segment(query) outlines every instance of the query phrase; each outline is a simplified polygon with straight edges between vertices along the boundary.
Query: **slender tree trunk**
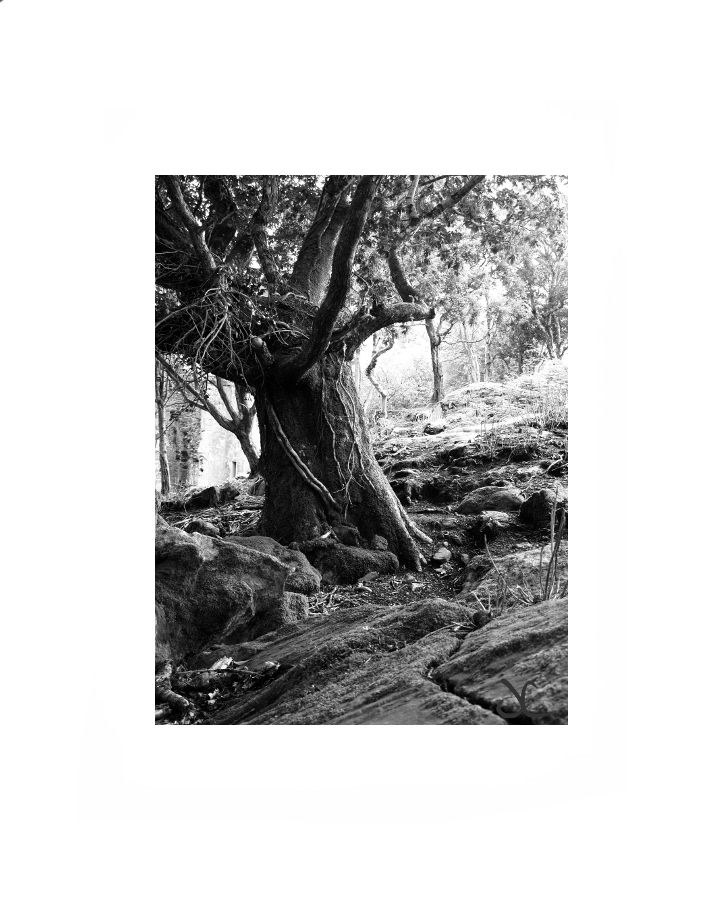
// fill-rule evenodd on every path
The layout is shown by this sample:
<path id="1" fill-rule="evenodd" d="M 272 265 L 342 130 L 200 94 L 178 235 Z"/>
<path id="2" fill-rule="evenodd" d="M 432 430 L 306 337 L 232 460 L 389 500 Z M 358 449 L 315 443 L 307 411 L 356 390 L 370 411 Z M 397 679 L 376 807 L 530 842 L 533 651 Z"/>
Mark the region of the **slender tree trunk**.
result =
<path id="1" fill-rule="evenodd" d="M 492 341 L 491 320 L 489 302 L 489 289 L 487 288 L 485 292 L 485 355 L 484 366 L 485 382 L 491 381 Z"/>
<path id="2" fill-rule="evenodd" d="M 553 341 L 555 352 L 555 359 L 561 359 L 564 351 L 562 349 L 562 341 L 560 324 L 558 315 L 553 313 L 552 320 Z"/>
<path id="3" fill-rule="evenodd" d="M 201 427 L 200 410 L 193 409 L 181 417 L 178 423 L 176 457 L 178 464 L 178 488 L 186 488 L 195 485 L 197 480 L 198 447 Z"/>
<path id="4" fill-rule="evenodd" d="M 375 375 L 376 367 L 380 356 L 389 351 L 395 343 L 395 336 L 393 331 L 383 334 L 376 332 L 373 337 L 373 347 L 371 359 L 366 369 L 366 374 L 368 379 L 380 396 L 381 402 L 381 416 L 386 419 L 388 414 L 387 397 L 387 393 L 382 387 Z"/>
<path id="5" fill-rule="evenodd" d="M 165 412 L 163 403 L 157 402 L 158 441 L 158 448 L 161 482 L 161 494 L 165 496 L 170 492 L 170 479 L 165 436 Z"/>
<path id="6" fill-rule="evenodd" d="M 167 495 L 170 491 L 170 479 L 165 436 L 165 405 L 167 397 L 165 376 L 162 369 L 156 363 L 155 386 L 155 400 L 157 417 L 159 462 L 161 479 L 161 495 Z"/>
<path id="7" fill-rule="evenodd" d="M 480 373 L 479 358 L 472 342 L 472 336 L 470 333 L 466 322 L 461 322 L 461 328 L 462 338 L 468 365 L 468 380 L 471 385 L 480 381 Z"/>
<path id="8" fill-rule="evenodd" d="M 374 455 L 354 381 L 352 366 L 339 355 L 329 352 L 296 384 L 276 383 L 270 378 L 256 394 L 262 447 L 261 471 L 266 481 L 266 495 L 261 521 L 261 531 L 282 543 L 301 542 L 324 536 L 332 525 L 342 523 L 355 526 L 368 544 L 375 535 L 382 536 L 403 565 L 419 569 L 419 554 L 407 528 L 398 502 Z"/>
<path id="9" fill-rule="evenodd" d="M 248 427 L 242 422 L 238 428 L 233 430 L 241 446 L 242 451 L 249 465 L 249 477 L 253 477 L 258 474 L 259 470 L 260 456 L 252 442 L 250 432 L 251 430 L 250 423 Z"/>
<path id="10" fill-rule="evenodd" d="M 429 339 L 431 356 L 433 379 L 433 391 L 431 400 L 432 404 L 441 403 L 445 396 L 444 374 L 440 357 L 440 351 L 441 339 L 435 328 L 434 324 L 432 320 L 425 320 L 425 326 Z"/>

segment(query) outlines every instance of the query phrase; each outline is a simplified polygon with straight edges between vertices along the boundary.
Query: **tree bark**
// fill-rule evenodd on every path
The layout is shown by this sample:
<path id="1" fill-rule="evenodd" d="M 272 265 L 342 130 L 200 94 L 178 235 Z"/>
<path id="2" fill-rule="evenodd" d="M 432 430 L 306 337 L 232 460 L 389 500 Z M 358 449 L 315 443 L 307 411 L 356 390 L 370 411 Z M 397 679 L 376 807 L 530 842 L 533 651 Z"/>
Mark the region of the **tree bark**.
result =
<path id="1" fill-rule="evenodd" d="M 352 367 L 339 353 L 326 353 L 298 383 L 271 380 L 256 394 L 262 447 L 261 471 L 266 481 L 266 495 L 261 521 L 261 531 L 282 543 L 301 542 L 323 536 L 336 524 L 354 525 L 368 543 L 376 534 L 386 538 L 389 548 L 402 564 L 418 570 L 420 566 L 419 554 L 402 517 L 395 495 L 374 456 L 354 382 Z"/>
<path id="2" fill-rule="evenodd" d="M 444 399 L 445 395 L 444 375 L 440 355 L 441 338 L 436 329 L 432 320 L 427 319 L 425 323 L 426 330 L 429 338 L 430 345 L 433 379 L 433 389 L 431 401 L 433 404 L 440 403 Z"/>
<path id="3" fill-rule="evenodd" d="M 249 477 L 253 477 L 257 475 L 259 471 L 260 456 L 253 444 L 250 434 L 250 423 L 247 428 L 242 422 L 241 427 L 237 427 L 234 431 L 239 442 L 243 453 L 246 458 L 249 465 Z"/>

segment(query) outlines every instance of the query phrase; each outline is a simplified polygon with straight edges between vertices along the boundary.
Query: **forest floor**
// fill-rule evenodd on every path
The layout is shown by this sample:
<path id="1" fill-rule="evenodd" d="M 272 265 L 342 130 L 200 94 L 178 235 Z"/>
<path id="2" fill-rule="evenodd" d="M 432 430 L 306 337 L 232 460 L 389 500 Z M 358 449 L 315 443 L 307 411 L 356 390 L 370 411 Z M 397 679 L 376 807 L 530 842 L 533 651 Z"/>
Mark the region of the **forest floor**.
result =
<path id="1" fill-rule="evenodd" d="M 460 602 L 470 562 L 485 554 L 495 560 L 550 546 L 550 523 L 525 524 L 517 514 L 501 514 L 502 527 L 480 528 L 480 513 L 462 514 L 456 507 L 480 487 L 500 487 L 527 497 L 543 489 L 553 492 L 561 508 L 567 507 L 567 438 L 566 385 L 521 378 L 510 384 L 477 384 L 449 394 L 442 410 L 411 411 L 384 421 L 375 435 L 375 455 L 415 523 L 432 539 L 432 545 L 420 545 L 426 558 L 421 572 L 398 572 L 393 576 L 371 573 L 356 585 L 321 583 L 321 590 L 309 597 L 309 625 L 299 631 L 303 643 L 310 628 L 335 629 L 337 621 L 344 629 L 355 628 L 358 616 L 381 617 L 384 608 L 408 607 L 411 615 L 447 615 L 447 633 L 468 631 L 476 608 L 485 606 L 474 593 Z M 352 719 L 336 710 L 340 685 L 350 678 L 348 657 L 316 674 L 314 684 L 287 690 L 290 697 L 319 691 L 326 683 L 328 697 L 323 715 L 318 711 L 311 718 L 302 698 L 279 708 L 279 688 L 273 686 L 272 714 L 256 701 L 248 708 L 248 697 L 261 696 L 270 689 L 256 678 L 210 694 L 211 704 L 202 702 L 192 718 L 195 723 L 282 722 L 366 721 L 369 704 Z M 248 495 L 204 511 L 165 513 L 168 522 L 183 527 L 191 517 L 214 524 L 224 534 L 254 535 L 260 511 L 248 508 Z M 493 707 L 481 697 L 472 712 L 444 707 L 441 722 L 478 724 L 503 723 L 488 711 Z M 266 637 L 243 646 L 243 656 L 257 654 L 257 662 L 282 659 L 284 652 L 292 653 L 283 672 L 294 662 L 293 650 L 284 651 L 284 642 L 265 653 Z M 386 709 L 384 721 L 417 722 L 419 718 L 405 718 L 418 699 L 418 685 L 395 720 Z M 387 643 L 377 648 L 369 644 L 367 662 L 379 652 L 388 653 Z M 406 648 L 407 635 L 389 646 Z M 385 628 L 383 641 L 389 641 L 389 626 Z M 452 695 L 443 702 L 462 702 Z M 474 716 L 492 716 L 494 723 Z M 448 654 L 460 650 L 458 641 Z M 434 694 L 435 709 L 442 701 Z"/>

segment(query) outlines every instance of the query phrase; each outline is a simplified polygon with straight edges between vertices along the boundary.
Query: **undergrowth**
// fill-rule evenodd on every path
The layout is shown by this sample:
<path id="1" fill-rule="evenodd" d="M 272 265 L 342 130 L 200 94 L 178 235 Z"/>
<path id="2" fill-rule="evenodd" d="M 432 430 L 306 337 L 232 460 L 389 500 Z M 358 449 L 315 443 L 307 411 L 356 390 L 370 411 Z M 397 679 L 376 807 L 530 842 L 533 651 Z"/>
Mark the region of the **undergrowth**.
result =
<path id="1" fill-rule="evenodd" d="M 564 508 L 561 512 L 559 523 L 557 523 L 557 500 L 552 505 L 549 543 L 540 548 L 540 560 L 532 583 L 525 582 L 511 585 L 490 554 L 488 543 L 485 539 L 485 549 L 493 570 L 496 572 L 496 581 L 474 590 L 471 594 L 484 612 L 492 618 L 499 616 L 503 611 L 519 605 L 533 605 L 544 602 L 564 599 L 568 592 L 567 583 L 562 584 L 558 571 L 560 548 L 567 517 Z M 549 559 L 545 560 L 545 551 L 549 548 Z M 484 600 L 480 595 L 482 591 L 486 592 Z"/>

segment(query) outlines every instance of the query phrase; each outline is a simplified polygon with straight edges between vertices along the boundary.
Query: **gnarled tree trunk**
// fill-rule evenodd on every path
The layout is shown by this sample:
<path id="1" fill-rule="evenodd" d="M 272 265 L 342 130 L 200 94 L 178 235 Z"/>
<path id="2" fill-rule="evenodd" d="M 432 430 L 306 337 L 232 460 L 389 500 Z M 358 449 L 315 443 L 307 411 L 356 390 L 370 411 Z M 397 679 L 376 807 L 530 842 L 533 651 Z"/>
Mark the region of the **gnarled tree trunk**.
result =
<path id="1" fill-rule="evenodd" d="M 268 382 L 256 395 L 262 444 L 261 470 L 266 480 L 266 492 L 261 524 L 262 530 L 282 543 L 301 542 L 326 534 L 334 524 L 354 525 L 367 542 L 377 535 L 384 537 L 402 564 L 419 569 L 419 555 L 405 523 L 399 503 L 374 456 L 354 382 L 352 367 L 340 354 L 328 353 L 296 384 Z"/>
<path id="2" fill-rule="evenodd" d="M 325 535 L 333 524 L 352 524 L 371 547 L 373 536 L 382 536 L 402 564 L 420 569 L 420 557 L 411 535 L 430 544 L 431 540 L 416 527 L 397 499 L 373 455 L 350 364 L 358 347 L 376 332 L 397 324 L 433 319 L 434 312 L 407 282 L 395 249 L 407 230 L 452 208 L 486 177 L 472 176 L 432 204 L 414 202 L 418 178 L 409 193 L 407 222 L 387 238 L 384 251 L 401 303 L 378 297 L 373 303 L 349 304 L 355 254 L 383 176 L 327 176 L 315 214 L 303 237 L 289 279 L 280 272 L 269 236 L 279 195 L 279 176 L 261 176 L 258 207 L 252 215 L 241 214 L 225 176 L 159 176 L 156 188 L 157 283 L 159 290 L 175 292 L 175 305 L 157 301 L 157 352 L 179 355 L 192 366 L 214 376 L 231 419 L 235 411 L 221 384 L 224 379 L 255 393 L 261 438 L 260 469 L 267 482 L 261 525 L 265 532 L 283 543 L 305 542 Z M 265 296 L 247 292 L 244 272 L 254 248 L 266 285 Z M 198 190 L 204 190 L 209 209 L 198 203 Z M 387 216 L 384 197 L 375 208 Z M 201 391 L 195 390 L 195 401 L 206 404 Z"/>

